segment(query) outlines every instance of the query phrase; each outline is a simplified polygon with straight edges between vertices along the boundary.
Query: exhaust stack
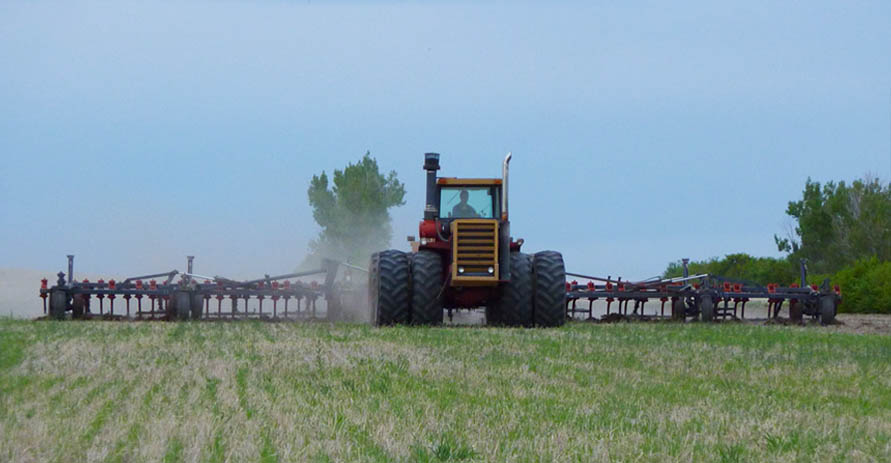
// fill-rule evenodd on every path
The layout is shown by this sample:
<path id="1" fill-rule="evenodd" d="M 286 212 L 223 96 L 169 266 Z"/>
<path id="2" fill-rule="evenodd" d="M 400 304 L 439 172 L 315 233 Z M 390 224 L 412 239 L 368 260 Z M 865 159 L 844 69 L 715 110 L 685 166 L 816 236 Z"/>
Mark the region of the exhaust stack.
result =
<path id="1" fill-rule="evenodd" d="M 510 258 L 510 224 L 508 218 L 508 191 L 509 163 L 512 157 L 511 151 L 505 157 L 503 162 L 502 179 L 501 206 L 501 225 L 499 229 L 499 274 L 502 281 L 510 281 L 511 277 Z"/>
<path id="2" fill-rule="evenodd" d="M 512 153 L 508 152 L 503 161 L 502 180 L 502 221 L 508 221 L 508 187 L 509 167 L 509 163 L 512 157 Z"/>

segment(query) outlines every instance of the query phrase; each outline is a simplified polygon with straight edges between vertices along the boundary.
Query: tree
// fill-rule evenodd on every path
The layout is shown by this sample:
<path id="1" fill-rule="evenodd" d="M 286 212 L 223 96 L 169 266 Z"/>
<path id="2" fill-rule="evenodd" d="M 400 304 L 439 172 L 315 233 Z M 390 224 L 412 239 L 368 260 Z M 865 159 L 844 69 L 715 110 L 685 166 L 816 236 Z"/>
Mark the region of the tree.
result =
<path id="1" fill-rule="evenodd" d="M 789 202 L 786 213 L 796 221 L 796 225 L 786 238 L 774 237 L 780 251 L 788 253 L 791 258 L 807 258 L 812 271 L 823 273 L 832 273 L 860 259 L 875 257 L 882 261 L 891 260 L 891 186 L 881 184 L 877 179 L 868 177 L 854 181 L 849 187 L 844 181 L 837 183 L 829 182 L 824 185 L 807 179 L 801 200 Z"/>
<path id="2" fill-rule="evenodd" d="M 349 163 L 345 169 L 333 171 L 333 184 L 329 189 L 329 178 L 325 172 L 313 176 L 307 193 L 315 221 L 322 227 L 319 237 L 309 243 L 311 255 L 316 258 L 327 257 L 364 266 L 372 253 L 388 247 L 392 236 L 392 229 L 389 209 L 404 204 L 405 187 L 398 179 L 395 171 L 389 172 L 386 176 L 380 173 L 376 159 L 367 152 L 356 164 Z"/>

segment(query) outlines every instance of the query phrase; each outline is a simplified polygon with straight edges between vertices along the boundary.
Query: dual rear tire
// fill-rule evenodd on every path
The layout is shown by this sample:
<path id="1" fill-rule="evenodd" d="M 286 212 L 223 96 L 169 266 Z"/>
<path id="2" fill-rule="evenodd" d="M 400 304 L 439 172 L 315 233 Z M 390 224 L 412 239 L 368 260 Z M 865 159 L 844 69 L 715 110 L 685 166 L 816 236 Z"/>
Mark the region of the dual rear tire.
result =
<path id="1" fill-rule="evenodd" d="M 422 250 L 413 256 L 411 263 L 412 288 L 411 301 L 411 323 L 421 325 L 431 325 L 435 326 L 443 324 L 443 307 L 441 295 L 443 280 L 442 258 L 438 253 Z"/>
<path id="2" fill-rule="evenodd" d="M 397 250 L 387 250 L 371 255 L 369 270 L 369 293 L 372 324 L 379 326 L 402 324 L 441 325 L 443 321 L 443 309 L 441 295 L 441 286 L 443 282 L 441 258 L 439 254 L 429 251 L 421 251 L 413 255 Z"/>
<path id="3" fill-rule="evenodd" d="M 565 269 L 562 254 L 555 251 L 543 251 L 535 254 L 533 258 L 533 274 L 534 286 L 533 309 L 533 322 L 535 326 L 549 327 L 560 326 L 564 324 L 566 319 L 565 306 L 566 291 L 565 286 Z"/>
<path id="4" fill-rule="evenodd" d="M 441 256 L 435 252 L 423 250 L 413 255 L 397 250 L 387 250 L 372 255 L 369 268 L 369 293 L 372 323 L 379 326 L 400 324 L 439 325 L 443 324 L 443 265 Z M 511 326 L 561 326 L 565 321 L 565 271 L 562 255 L 554 251 L 544 251 L 532 255 L 516 252 L 510 255 L 511 281 L 502 286 L 500 298 L 486 308 L 487 323 Z"/>
<path id="5" fill-rule="evenodd" d="M 502 287 L 501 298 L 486 309 L 486 322 L 493 325 L 554 327 L 563 325 L 566 321 L 565 290 L 565 270 L 562 254 L 555 251 L 544 251 L 531 255 L 515 252 L 510 255 L 511 280 Z"/>
<path id="6" fill-rule="evenodd" d="M 510 259 L 511 269 L 511 280 L 503 286 L 501 296 L 498 302 L 487 308 L 487 323 L 510 326 L 529 326 L 552 327 L 563 325 L 566 321 L 565 302 L 565 270 L 562 254 L 555 251 L 544 251 L 531 255 L 518 252 L 511 253 Z"/>
<path id="7" fill-rule="evenodd" d="M 409 322 L 409 310 L 411 301 L 410 280 L 410 267 L 408 255 L 402 251 L 394 250 L 386 250 L 372 255 L 370 262 L 369 275 L 369 292 L 372 324 L 379 326 L 384 325 L 405 324 Z"/>

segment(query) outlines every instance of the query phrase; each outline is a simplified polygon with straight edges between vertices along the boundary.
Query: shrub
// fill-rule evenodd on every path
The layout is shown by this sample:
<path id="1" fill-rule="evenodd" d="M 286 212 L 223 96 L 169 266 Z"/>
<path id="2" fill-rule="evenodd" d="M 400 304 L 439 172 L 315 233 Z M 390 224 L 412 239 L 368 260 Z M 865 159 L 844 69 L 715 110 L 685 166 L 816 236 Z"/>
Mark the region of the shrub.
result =
<path id="1" fill-rule="evenodd" d="M 891 313 L 891 262 L 887 261 L 883 262 L 875 257 L 865 259 L 861 259 L 837 272 L 832 279 L 833 284 L 840 285 L 844 302 L 839 307 L 840 312 L 854 312 Z"/>

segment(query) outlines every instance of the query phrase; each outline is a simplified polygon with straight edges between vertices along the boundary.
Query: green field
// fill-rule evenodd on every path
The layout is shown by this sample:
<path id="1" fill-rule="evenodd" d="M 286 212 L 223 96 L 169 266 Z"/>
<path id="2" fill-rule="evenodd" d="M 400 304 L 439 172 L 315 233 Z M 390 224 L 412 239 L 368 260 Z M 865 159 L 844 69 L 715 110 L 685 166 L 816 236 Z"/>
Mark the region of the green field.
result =
<path id="1" fill-rule="evenodd" d="M 687 323 L 575 324 L 552 330 L 497 329 L 476 327 L 379 329 L 358 325 L 271 323 L 41 322 L 0 319 L 0 461 L 764 461 L 891 461 L 891 336 L 828 333 L 820 328 Z"/>

